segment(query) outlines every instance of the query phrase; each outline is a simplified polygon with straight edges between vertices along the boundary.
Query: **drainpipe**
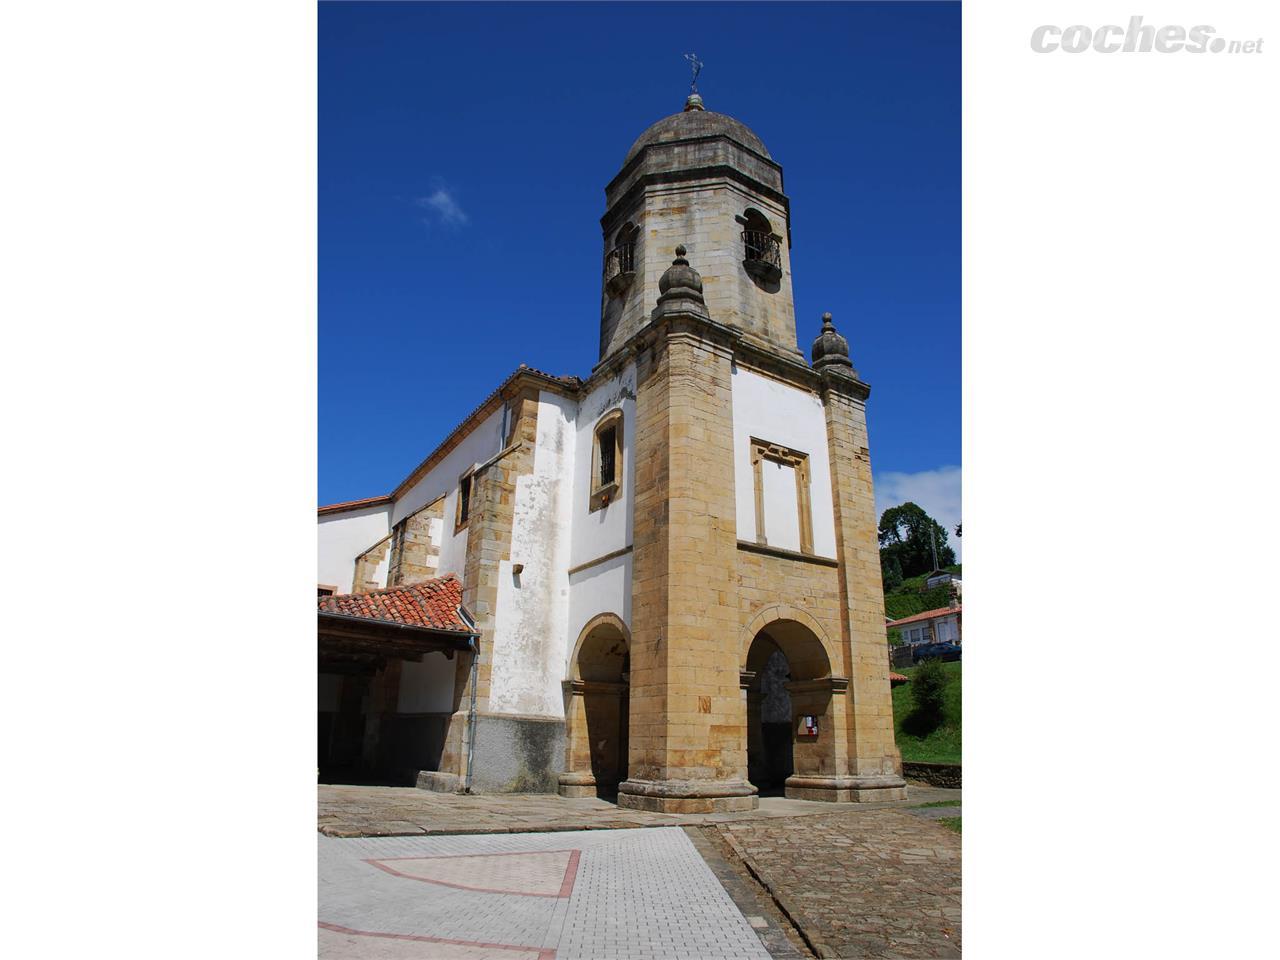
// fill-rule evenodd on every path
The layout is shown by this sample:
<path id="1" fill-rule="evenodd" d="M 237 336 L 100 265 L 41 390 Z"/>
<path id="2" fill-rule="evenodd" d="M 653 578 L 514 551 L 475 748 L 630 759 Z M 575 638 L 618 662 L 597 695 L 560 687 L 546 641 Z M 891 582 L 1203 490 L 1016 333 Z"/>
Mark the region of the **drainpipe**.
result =
<path id="1" fill-rule="evenodd" d="M 463 792 L 469 794 L 471 791 L 475 738 L 477 698 L 478 656 L 479 658 L 478 634 L 474 634 L 467 640 L 471 652 L 469 709 L 468 714 L 468 733 L 466 775 L 464 781 Z M 461 618 L 475 631 L 476 623 L 460 605 L 457 610 Z"/>
<path id="2" fill-rule="evenodd" d="M 468 723 L 467 767 L 464 788 L 464 792 L 469 794 L 471 790 L 476 728 L 478 657 L 478 638 L 472 636 L 468 641 L 471 647 L 472 657 L 470 671 L 470 697 Z"/>

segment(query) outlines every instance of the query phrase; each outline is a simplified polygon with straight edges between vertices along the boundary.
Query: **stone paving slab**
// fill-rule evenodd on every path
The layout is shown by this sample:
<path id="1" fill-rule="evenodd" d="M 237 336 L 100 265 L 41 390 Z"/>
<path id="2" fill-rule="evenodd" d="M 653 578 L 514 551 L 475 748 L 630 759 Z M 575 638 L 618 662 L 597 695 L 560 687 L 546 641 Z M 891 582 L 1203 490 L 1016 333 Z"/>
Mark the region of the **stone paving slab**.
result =
<path id="1" fill-rule="evenodd" d="M 325 960 L 410 960 L 760 960 L 771 960 L 760 938 L 682 830 L 676 829 L 625 830 L 553 833 L 379 837 L 347 839 L 319 836 L 319 956 Z M 378 865 L 439 863 L 450 860 L 484 862 L 464 888 L 455 882 L 466 871 L 417 869 L 415 876 L 385 870 Z M 551 867 L 564 874 L 559 888 L 547 883 Z M 500 883 L 500 888 L 482 889 L 484 882 Z M 506 861 L 495 874 L 494 862 Z"/>
<path id="2" fill-rule="evenodd" d="M 803 818 L 742 820 L 717 827 L 727 842 L 797 926 L 817 956 L 843 958 L 895 958 L 960 957 L 961 938 L 961 837 L 916 811 L 881 809 L 853 813 L 845 812 Z M 953 816 L 958 808 L 937 808 Z"/>
<path id="3" fill-rule="evenodd" d="M 761 798 L 759 810 L 736 813 L 675 815 L 624 809 L 598 798 L 564 798 L 554 795 L 466 795 L 432 792 L 410 787 L 320 785 L 318 789 L 318 830 L 330 837 L 398 836 L 607 830 L 665 826 L 694 826 L 741 821 L 831 814 L 836 804 L 772 797 Z M 907 801 L 849 805 L 849 809 L 863 811 L 960 798 L 960 791 L 910 783 Z"/>

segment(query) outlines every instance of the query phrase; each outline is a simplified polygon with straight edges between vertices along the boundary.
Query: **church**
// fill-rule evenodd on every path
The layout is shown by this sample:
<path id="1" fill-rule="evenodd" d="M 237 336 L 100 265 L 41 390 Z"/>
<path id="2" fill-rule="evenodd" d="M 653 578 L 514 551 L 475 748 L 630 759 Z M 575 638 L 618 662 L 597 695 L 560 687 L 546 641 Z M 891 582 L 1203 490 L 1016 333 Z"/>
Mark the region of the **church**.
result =
<path id="1" fill-rule="evenodd" d="M 680 813 L 752 810 L 762 792 L 836 803 L 905 798 L 894 732 L 866 411 L 869 393 L 830 314 L 813 323 L 809 358 L 799 349 L 791 281 L 789 205 L 780 165 L 747 125 L 706 108 L 695 92 L 680 112 L 651 124 L 633 143 L 605 192 L 598 362 L 587 377 L 552 375 L 521 364 L 388 495 L 318 508 L 319 763 L 322 775 L 372 777 L 442 791 L 552 793 L 613 798 L 621 807 Z"/>

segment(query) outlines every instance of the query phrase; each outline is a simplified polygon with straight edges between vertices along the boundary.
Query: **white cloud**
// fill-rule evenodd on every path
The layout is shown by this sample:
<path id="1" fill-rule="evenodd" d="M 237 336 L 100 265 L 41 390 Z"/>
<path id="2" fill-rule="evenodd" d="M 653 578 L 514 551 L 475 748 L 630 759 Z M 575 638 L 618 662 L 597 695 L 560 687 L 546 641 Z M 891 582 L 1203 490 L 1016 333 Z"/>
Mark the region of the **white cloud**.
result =
<path id="1" fill-rule="evenodd" d="M 428 196 L 420 198 L 416 201 L 417 205 L 432 212 L 441 225 L 454 227 L 464 225 L 469 221 L 469 217 L 459 204 L 451 192 L 445 186 L 439 186 Z"/>
<path id="2" fill-rule="evenodd" d="M 961 520 L 961 468 L 957 466 L 945 466 L 939 468 L 913 473 L 891 472 L 879 474 L 874 477 L 877 519 L 886 509 L 909 501 L 917 504 L 942 525 L 948 532 L 948 543 L 956 550 L 957 560 L 961 559 L 962 539 L 955 536 L 955 527 Z"/>

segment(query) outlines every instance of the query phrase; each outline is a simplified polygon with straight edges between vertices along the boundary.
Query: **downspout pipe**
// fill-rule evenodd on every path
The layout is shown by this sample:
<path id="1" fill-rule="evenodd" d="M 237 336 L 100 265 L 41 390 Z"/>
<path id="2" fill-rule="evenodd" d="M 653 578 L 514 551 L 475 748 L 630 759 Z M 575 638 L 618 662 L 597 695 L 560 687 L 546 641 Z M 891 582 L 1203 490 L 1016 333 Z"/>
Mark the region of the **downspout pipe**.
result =
<path id="1" fill-rule="evenodd" d="M 471 652 L 470 677 L 470 688 L 467 733 L 468 737 L 466 771 L 463 788 L 464 793 L 471 793 L 476 728 L 477 706 L 477 689 L 479 646 L 479 635 L 474 633 L 468 639 L 468 645 Z M 458 614 L 474 631 L 476 626 L 475 622 L 463 607 L 458 606 Z"/>
<path id="2" fill-rule="evenodd" d="M 470 670 L 470 693 L 468 723 L 467 767 L 464 788 L 465 793 L 471 793 L 472 777 L 476 731 L 477 701 L 478 647 L 478 638 L 474 637 L 468 639 L 472 654 Z"/>

